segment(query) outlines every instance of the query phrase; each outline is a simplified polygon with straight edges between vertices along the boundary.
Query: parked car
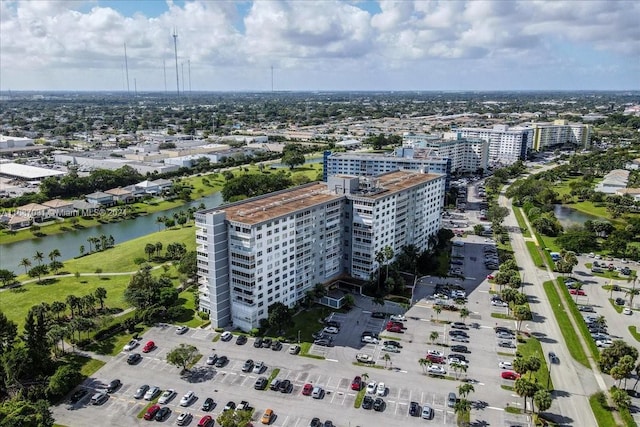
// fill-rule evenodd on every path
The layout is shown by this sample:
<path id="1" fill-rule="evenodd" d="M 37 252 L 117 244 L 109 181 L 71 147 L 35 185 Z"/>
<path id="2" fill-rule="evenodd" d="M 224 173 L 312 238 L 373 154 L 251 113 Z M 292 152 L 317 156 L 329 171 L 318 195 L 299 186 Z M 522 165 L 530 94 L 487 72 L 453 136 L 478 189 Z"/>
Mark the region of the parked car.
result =
<path id="1" fill-rule="evenodd" d="M 90 401 L 92 405 L 100 405 L 107 401 L 109 399 L 109 395 L 105 392 L 100 391 L 102 392 L 98 392 L 93 395 L 92 396 Z"/>
<path id="2" fill-rule="evenodd" d="M 320 387 L 316 386 L 315 388 L 314 386 L 311 395 L 311 397 L 315 399 L 322 399 L 324 396 L 324 390 Z"/>
<path id="3" fill-rule="evenodd" d="M 253 373 L 260 374 L 266 367 L 263 361 L 260 361 L 254 365 L 253 369 Z"/>
<path id="4" fill-rule="evenodd" d="M 401 326 L 397 325 L 393 325 L 389 326 L 389 324 L 386 328 L 386 329 L 388 332 L 401 333 L 403 332 L 403 328 Z"/>
<path id="5" fill-rule="evenodd" d="M 247 360 L 246 360 L 242 367 L 242 372 L 250 372 L 253 368 L 254 364 L 253 360 L 249 359 Z"/>
<path id="6" fill-rule="evenodd" d="M 427 372 L 430 374 L 435 375 L 446 375 L 446 371 L 442 366 L 436 365 L 432 365 L 427 368 Z"/>
<path id="7" fill-rule="evenodd" d="M 75 404 L 79 402 L 81 400 L 88 394 L 88 390 L 86 389 L 79 389 L 73 394 L 69 400 L 70 405 L 71 404 Z M 146 386 L 140 386 L 142 387 L 140 388 L 144 387 Z M 144 395 L 144 390 L 143 393 Z"/>
<path id="8" fill-rule="evenodd" d="M 438 350 L 429 349 L 427 352 L 427 355 L 435 356 L 444 358 L 444 353 Z"/>
<path id="9" fill-rule="evenodd" d="M 176 334 L 181 335 L 186 333 L 189 329 L 189 327 L 184 325 L 179 327 L 176 330 Z"/>
<path id="10" fill-rule="evenodd" d="M 376 398 L 373 404 L 373 407 L 374 411 L 381 412 L 386 408 L 386 404 L 384 400 L 380 398 Z"/>
<path id="11" fill-rule="evenodd" d="M 235 402 L 233 401 L 229 401 L 225 406 L 223 409 L 223 413 L 224 412 L 232 410 L 235 410 L 236 406 Z"/>
<path id="12" fill-rule="evenodd" d="M 468 337 L 466 336 L 456 335 L 452 337 L 451 336 L 451 341 L 461 342 L 468 343 L 469 341 Z"/>
<path id="13" fill-rule="evenodd" d="M 386 386 L 384 382 L 379 382 L 376 389 L 376 394 L 379 396 L 384 396 L 386 393 Z"/>
<path id="14" fill-rule="evenodd" d="M 377 386 L 377 383 L 374 381 L 372 381 L 367 384 L 366 391 L 367 394 L 374 394 L 376 390 Z"/>
<path id="15" fill-rule="evenodd" d="M 356 360 L 361 363 L 373 363 L 373 357 L 370 355 L 362 353 L 358 353 L 357 355 L 356 353 Z"/>
<path id="16" fill-rule="evenodd" d="M 282 381 L 281 381 L 278 388 L 281 393 L 291 393 L 292 389 L 293 389 L 293 385 L 290 380 L 286 379 Z"/>
<path id="17" fill-rule="evenodd" d="M 129 365 L 133 365 L 139 363 L 142 359 L 142 355 L 141 357 L 140 353 L 131 353 L 127 358 L 127 362 Z"/>
<path id="18" fill-rule="evenodd" d="M 271 347 L 271 350 L 274 351 L 279 351 L 281 350 L 283 346 L 281 342 L 276 340 L 277 341 L 274 341 Z"/>
<path id="19" fill-rule="evenodd" d="M 181 406 L 185 407 L 190 405 L 196 398 L 195 392 L 193 391 L 189 391 L 181 398 L 180 402 L 180 406 Z"/>
<path id="20" fill-rule="evenodd" d="M 129 341 L 123 348 L 124 351 L 130 351 L 137 347 L 139 344 L 139 342 L 137 340 L 133 339 Z"/>
<path id="21" fill-rule="evenodd" d="M 223 342 L 229 341 L 233 338 L 233 334 L 231 332 L 227 331 L 226 331 L 224 332 L 223 332 L 220 338 Z"/>
<path id="22" fill-rule="evenodd" d="M 512 342 L 514 341 L 504 340 L 503 341 L 499 341 L 498 344 L 499 347 L 508 348 L 516 348 L 516 345 Z"/>
<path id="23" fill-rule="evenodd" d="M 432 419 L 433 417 L 433 411 L 431 407 L 426 404 L 424 404 L 422 408 L 421 417 L 424 419 Z"/>
<path id="24" fill-rule="evenodd" d="M 219 367 L 218 368 L 225 366 L 228 362 L 228 360 L 229 360 L 227 356 L 221 356 L 219 357 L 218 357 L 215 363 L 215 367 Z"/>
<path id="25" fill-rule="evenodd" d="M 142 399 L 147 391 L 148 391 L 149 387 L 148 385 L 144 384 L 145 385 L 141 385 L 136 391 L 133 397 L 136 399 Z M 71 402 L 74 403 L 76 402 Z"/>
<path id="26" fill-rule="evenodd" d="M 459 353 L 470 353 L 470 352 L 466 346 L 462 345 L 454 345 L 450 347 L 451 351 L 452 351 Z"/>
<path id="27" fill-rule="evenodd" d="M 212 410 L 215 405 L 214 399 L 210 398 L 212 397 L 207 397 L 203 403 L 201 409 L 204 411 L 208 412 Z"/>
<path id="28" fill-rule="evenodd" d="M 333 334 L 337 334 L 339 333 L 339 329 L 335 327 L 325 327 L 323 330 L 324 333 Z"/>
<path id="29" fill-rule="evenodd" d="M 394 346 L 400 348 L 402 348 L 402 346 L 400 343 L 400 342 L 393 340 L 386 340 L 388 341 L 384 341 L 383 344 L 385 346 Z"/>
<path id="30" fill-rule="evenodd" d="M 370 317 L 382 319 L 386 318 L 386 314 L 382 312 L 372 312 Z"/>
<path id="31" fill-rule="evenodd" d="M 262 341 L 262 348 L 270 348 L 273 341 L 271 338 L 265 337 Z"/>
<path id="32" fill-rule="evenodd" d="M 398 315 L 392 315 L 390 316 L 390 320 L 394 321 L 398 321 L 403 322 L 407 320 L 405 316 L 400 314 L 396 314 Z"/>
<path id="33" fill-rule="evenodd" d="M 148 408 L 143 417 L 146 420 L 153 420 L 155 416 L 161 408 L 160 405 L 154 404 Z"/>
<path id="34" fill-rule="evenodd" d="M 361 342 L 366 343 L 371 343 L 376 344 L 378 343 L 378 339 L 371 336 L 364 336 L 361 338 Z"/>
<path id="35" fill-rule="evenodd" d="M 293 345 L 289 347 L 289 354 L 294 354 L 292 355 L 298 354 L 300 350 L 300 346 L 298 345 Z"/>
<path id="36" fill-rule="evenodd" d="M 197 427 L 211 427 L 214 425 L 214 421 L 211 415 L 204 415 L 200 420 L 197 425 Z"/>
<path id="37" fill-rule="evenodd" d="M 144 346 L 142 350 L 143 352 L 144 353 L 148 353 L 152 351 L 156 346 L 154 341 L 148 341 Z"/>
<path id="38" fill-rule="evenodd" d="M 159 387 L 155 386 L 151 386 L 145 394 L 144 396 L 144 400 L 150 401 L 154 399 L 159 395 L 161 391 Z"/>
<path id="39" fill-rule="evenodd" d="M 122 384 L 120 380 L 118 379 L 113 379 L 109 384 L 106 389 L 107 393 L 112 393 L 116 391 Z"/>
<path id="40" fill-rule="evenodd" d="M 282 380 L 281 380 L 277 378 L 273 380 L 272 381 L 270 385 L 270 390 L 274 391 L 278 391 L 279 390 L 279 386 Z"/>
<path id="41" fill-rule="evenodd" d="M 262 343 L 263 341 L 262 337 L 256 337 L 253 345 L 254 345 L 255 348 L 259 348 L 262 347 Z"/>
<path id="42" fill-rule="evenodd" d="M 625 307 L 622 312 L 623 314 L 627 315 L 631 315 L 632 313 L 632 312 L 631 308 L 627 307 Z"/>
<path id="43" fill-rule="evenodd" d="M 261 423 L 264 424 L 270 424 L 273 418 L 274 414 L 272 409 L 266 409 L 261 418 Z"/>
<path id="44" fill-rule="evenodd" d="M 358 391 L 361 389 L 362 385 L 362 380 L 360 376 L 355 376 L 351 384 L 351 389 L 354 390 Z"/>
<path id="45" fill-rule="evenodd" d="M 254 385 L 254 389 L 259 390 L 263 390 L 266 388 L 268 381 L 266 377 L 259 377 L 256 381 Z"/>
<path id="46" fill-rule="evenodd" d="M 166 407 L 161 407 L 154 417 L 155 421 L 163 421 L 168 418 L 171 414 L 171 412 L 172 412 L 170 408 L 165 406 Z"/>
<path id="47" fill-rule="evenodd" d="M 520 374 L 517 373 L 512 371 L 505 371 L 501 373 L 501 377 L 504 379 L 511 380 L 515 380 L 519 378 L 520 378 Z"/>
<path id="48" fill-rule="evenodd" d="M 236 345 L 244 345 L 247 341 L 247 337 L 244 335 L 238 335 L 238 336 L 236 339 Z"/>
<path id="49" fill-rule="evenodd" d="M 618 298 L 615 299 L 615 304 L 618 305 L 624 305 L 626 304 L 626 300 L 623 298 L 618 297 Z"/>
<path id="50" fill-rule="evenodd" d="M 367 395 L 365 395 L 361 406 L 363 409 L 368 410 L 372 409 L 374 401 L 374 400 L 371 396 Z"/>
<path id="51" fill-rule="evenodd" d="M 176 425 L 182 426 L 190 424 L 190 423 L 193 418 L 192 414 L 188 413 L 189 412 L 184 412 L 179 415 L 176 421 Z M 207 417 L 211 418 L 210 416 Z"/>
<path id="52" fill-rule="evenodd" d="M 513 365 L 512 362 L 508 361 L 503 361 L 499 362 L 499 367 L 502 369 L 513 369 Z"/>
<path id="53" fill-rule="evenodd" d="M 452 328 L 456 329 L 467 330 L 468 328 L 468 327 L 465 323 L 461 322 L 453 322 L 451 325 Z"/>
<path id="54" fill-rule="evenodd" d="M 314 341 L 315 346 L 316 345 L 328 347 L 331 346 L 331 341 L 327 339 L 318 339 Z"/>
<path id="55" fill-rule="evenodd" d="M 167 390 L 163 392 L 159 399 L 158 403 L 161 404 L 166 404 L 172 400 L 177 394 L 174 389 L 167 389 Z"/>
<path id="56" fill-rule="evenodd" d="M 414 417 L 419 415 L 421 410 L 420 405 L 416 402 L 410 402 L 409 411 L 409 415 Z"/>
<path id="57" fill-rule="evenodd" d="M 208 356 L 206 362 L 207 365 L 214 365 L 218 357 L 217 354 L 212 354 Z"/>
<path id="58" fill-rule="evenodd" d="M 395 353 L 399 353 L 400 351 L 399 347 L 388 345 L 382 347 L 382 351 L 385 351 Z"/>
<path id="59" fill-rule="evenodd" d="M 308 383 L 307 383 L 303 386 L 302 390 L 302 394 L 306 396 L 310 396 L 314 388 L 312 384 Z"/>

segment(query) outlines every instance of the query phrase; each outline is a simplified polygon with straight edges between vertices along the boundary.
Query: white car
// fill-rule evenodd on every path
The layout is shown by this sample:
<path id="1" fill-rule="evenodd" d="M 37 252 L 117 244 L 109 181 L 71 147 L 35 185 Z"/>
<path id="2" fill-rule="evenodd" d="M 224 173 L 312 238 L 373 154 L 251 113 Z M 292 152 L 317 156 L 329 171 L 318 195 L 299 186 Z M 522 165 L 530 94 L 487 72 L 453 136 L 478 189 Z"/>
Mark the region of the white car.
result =
<path id="1" fill-rule="evenodd" d="M 159 399 L 158 403 L 161 404 L 165 404 L 172 400 L 176 395 L 177 394 L 174 389 L 169 389 L 164 392 L 163 393 Z"/>
<path id="2" fill-rule="evenodd" d="M 368 383 L 366 389 L 366 393 L 370 394 L 374 394 L 376 390 L 377 385 L 376 382 L 373 381 Z"/>
<path id="3" fill-rule="evenodd" d="M 361 342 L 366 343 L 371 343 L 376 344 L 378 343 L 378 339 L 370 336 L 364 336 L 361 338 Z"/>
<path id="4" fill-rule="evenodd" d="M 608 348 L 612 346 L 612 341 L 610 340 L 600 340 L 596 341 L 596 346 L 602 348 Z"/>
<path id="5" fill-rule="evenodd" d="M 492 306 L 504 307 L 508 307 L 508 303 L 505 302 L 500 300 L 492 300 L 491 303 Z"/>
<path id="6" fill-rule="evenodd" d="M 469 342 L 469 339 L 463 336 L 459 335 L 455 335 L 455 336 L 450 337 L 451 341 L 467 343 Z"/>
<path id="7" fill-rule="evenodd" d="M 499 367 L 502 369 L 506 369 L 511 370 L 513 369 L 512 362 L 506 361 L 502 361 L 500 362 L 499 363 Z"/>
<path id="8" fill-rule="evenodd" d="M 195 398 L 196 397 L 195 392 L 191 391 L 189 391 L 181 398 L 180 402 L 180 406 L 186 407 L 187 406 L 191 404 L 191 403 Z"/>
<path id="9" fill-rule="evenodd" d="M 627 315 L 631 315 L 632 313 L 632 311 L 629 307 L 625 307 L 622 312 L 623 314 Z"/>
<path id="10" fill-rule="evenodd" d="M 439 365 L 432 365 L 427 368 L 427 372 L 431 374 L 441 375 L 445 375 L 446 374 L 446 370 L 441 366 Z"/>
<path id="11" fill-rule="evenodd" d="M 160 391 L 159 387 L 155 386 L 151 386 L 145 394 L 144 397 L 145 400 L 150 401 L 154 399 L 160 392 Z"/>
<path id="12" fill-rule="evenodd" d="M 325 327 L 323 330 L 324 333 L 335 334 L 339 333 L 339 329 L 335 327 Z"/>
<path id="13" fill-rule="evenodd" d="M 376 392 L 377 395 L 380 396 L 384 396 L 386 392 L 386 386 L 384 382 L 380 382 L 377 387 Z"/>
<path id="14" fill-rule="evenodd" d="M 233 334 L 231 332 L 227 331 L 226 330 L 223 334 L 222 332 L 221 339 L 223 341 L 228 341 L 232 339 L 233 338 Z"/>
<path id="15" fill-rule="evenodd" d="M 184 325 L 179 327 L 176 330 L 176 334 L 181 335 L 185 333 L 189 330 L 189 327 Z"/>
<path id="16" fill-rule="evenodd" d="M 454 357 L 450 357 L 448 360 L 448 364 L 450 365 L 454 365 L 455 364 L 463 366 L 467 366 L 467 362 L 458 358 Z"/>
<path id="17" fill-rule="evenodd" d="M 392 315 L 390 316 L 390 320 L 395 321 L 402 321 L 402 322 L 406 321 L 406 317 L 403 315 L 397 314 L 399 315 Z"/>
<path id="18" fill-rule="evenodd" d="M 139 344 L 138 340 L 132 339 L 124 346 L 123 350 L 126 351 L 130 351 L 137 347 Z"/>
<path id="19" fill-rule="evenodd" d="M 400 349 L 398 347 L 391 345 L 386 345 L 380 350 L 395 353 L 400 353 Z"/>
<path id="20" fill-rule="evenodd" d="M 444 353 L 438 350 L 428 350 L 427 353 L 429 355 L 439 357 L 444 357 Z"/>
<path id="21" fill-rule="evenodd" d="M 253 369 L 253 373 L 259 374 L 260 373 L 265 369 L 265 365 L 263 361 L 258 361 L 260 362 L 256 363 Z"/>

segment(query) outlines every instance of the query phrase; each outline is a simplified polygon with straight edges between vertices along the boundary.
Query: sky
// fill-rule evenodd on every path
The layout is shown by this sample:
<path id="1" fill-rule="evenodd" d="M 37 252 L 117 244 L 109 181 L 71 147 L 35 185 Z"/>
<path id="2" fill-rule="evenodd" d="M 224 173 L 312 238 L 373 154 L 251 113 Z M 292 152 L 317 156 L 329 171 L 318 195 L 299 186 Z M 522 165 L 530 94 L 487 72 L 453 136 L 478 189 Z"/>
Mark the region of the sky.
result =
<path id="1" fill-rule="evenodd" d="M 338 91 L 599 90 L 640 90 L 640 1 L 590 0 L 534 0 L 454 1 L 268 0 L 240 1 L 204 0 L 0 0 L 0 90 L 129 91 Z M 177 34 L 177 67 L 173 34 Z"/>

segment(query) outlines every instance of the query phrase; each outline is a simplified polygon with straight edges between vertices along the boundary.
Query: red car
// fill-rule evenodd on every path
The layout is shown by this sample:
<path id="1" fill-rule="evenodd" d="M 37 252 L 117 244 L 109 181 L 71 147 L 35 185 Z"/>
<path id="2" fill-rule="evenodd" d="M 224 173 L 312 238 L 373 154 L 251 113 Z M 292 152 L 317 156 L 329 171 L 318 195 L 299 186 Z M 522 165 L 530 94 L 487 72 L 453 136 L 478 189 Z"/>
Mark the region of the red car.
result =
<path id="1" fill-rule="evenodd" d="M 398 321 L 388 321 L 386 327 L 388 328 L 392 327 L 396 327 L 396 326 L 403 329 L 404 325 L 402 322 Z"/>
<path id="2" fill-rule="evenodd" d="M 209 427 L 214 425 L 214 422 L 212 416 L 208 415 L 206 415 L 202 417 L 197 425 L 199 427 Z"/>
<path id="3" fill-rule="evenodd" d="M 490 280 L 491 280 L 495 278 L 494 275 L 490 274 L 485 277 Z"/>
<path id="4" fill-rule="evenodd" d="M 351 384 L 351 390 L 361 391 L 362 381 L 360 376 L 356 376 L 353 380 Z"/>
<path id="5" fill-rule="evenodd" d="M 313 390 L 313 385 L 308 383 L 303 386 L 302 393 L 303 395 L 307 396 L 311 395 L 311 394 Z"/>
<path id="6" fill-rule="evenodd" d="M 585 292 L 581 290 L 571 289 L 569 293 L 573 295 L 586 296 L 586 294 Z"/>
<path id="7" fill-rule="evenodd" d="M 517 373 L 512 371 L 505 371 L 501 373 L 501 377 L 504 379 L 511 380 L 515 380 L 520 378 L 520 374 Z"/>
<path id="8" fill-rule="evenodd" d="M 142 350 L 143 353 L 147 353 L 151 351 L 155 348 L 155 344 L 154 341 L 148 341 L 145 345 Z"/>
<path id="9" fill-rule="evenodd" d="M 391 326 L 387 326 L 386 330 L 390 332 L 395 332 L 397 333 L 402 332 L 402 327 L 401 327 L 397 325 L 393 325 Z"/>
<path id="10" fill-rule="evenodd" d="M 149 407 L 147 411 L 144 415 L 144 419 L 147 420 L 153 420 L 155 416 L 160 409 L 160 405 L 155 404 L 150 407 Z"/>
<path id="11" fill-rule="evenodd" d="M 444 362 L 444 358 L 442 357 L 429 354 L 427 354 L 426 359 L 433 363 L 439 364 L 443 364 Z"/>

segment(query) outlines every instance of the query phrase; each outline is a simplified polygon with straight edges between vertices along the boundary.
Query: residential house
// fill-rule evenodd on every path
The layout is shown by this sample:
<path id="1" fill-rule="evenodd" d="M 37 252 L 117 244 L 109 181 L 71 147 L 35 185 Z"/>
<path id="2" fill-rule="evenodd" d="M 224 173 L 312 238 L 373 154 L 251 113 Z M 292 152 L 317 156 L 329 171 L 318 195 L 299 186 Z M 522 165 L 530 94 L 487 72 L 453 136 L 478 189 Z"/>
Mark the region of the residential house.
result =
<path id="1" fill-rule="evenodd" d="M 110 206 L 115 203 L 114 196 L 110 194 L 104 192 L 98 191 L 85 196 L 86 201 L 90 203 L 95 204 L 102 206 Z"/>
<path id="2" fill-rule="evenodd" d="M 19 215 L 13 215 L 9 220 L 7 224 L 10 230 L 17 230 L 23 228 L 29 227 L 32 223 L 32 218 Z"/>
<path id="3" fill-rule="evenodd" d="M 20 207 L 16 208 L 16 215 L 32 218 L 35 222 L 42 222 L 50 217 L 50 207 L 35 203 L 31 203 Z"/>
<path id="4" fill-rule="evenodd" d="M 135 200 L 131 191 L 120 187 L 111 189 L 105 191 L 105 193 L 113 196 L 114 201 L 118 202 L 129 203 Z"/>
<path id="5" fill-rule="evenodd" d="M 49 215 L 53 217 L 66 217 L 75 215 L 75 210 L 72 202 L 60 199 L 55 199 L 44 202 L 43 205 L 50 208 Z"/>

